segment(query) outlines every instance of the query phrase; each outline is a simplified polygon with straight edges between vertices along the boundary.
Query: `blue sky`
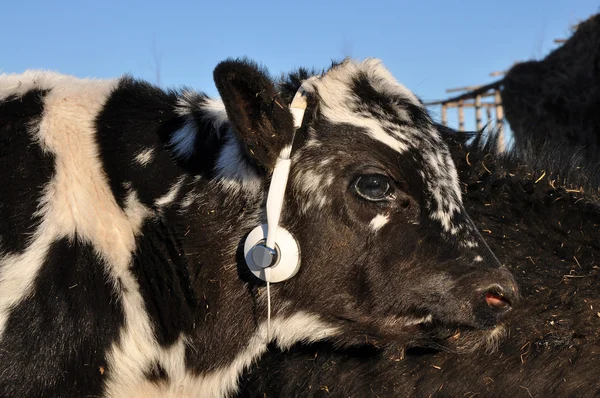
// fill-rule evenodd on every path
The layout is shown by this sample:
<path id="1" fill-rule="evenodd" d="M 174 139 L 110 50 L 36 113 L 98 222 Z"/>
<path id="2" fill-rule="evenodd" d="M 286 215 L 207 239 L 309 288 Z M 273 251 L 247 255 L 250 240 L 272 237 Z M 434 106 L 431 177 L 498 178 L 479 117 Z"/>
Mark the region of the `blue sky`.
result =
<path id="1" fill-rule="evenodd" d="M 491 82 L 490 72 L 505 69 L 517 61 L 539 58 L 555 47 L 552 39 L 567 37 L 571 25 L 600 11 L 598 0 L 442 1 L 379 1 L 375 0 L 317 1 L 252 1 L 236 2 L 224 0 L 194 1 L 124 1 L 4 1 L 0 29 L 0 71 L 12 73 L 34 68 L 50 69 L 83 77 L 114 77 L 126 73 L 155 82 L 159 72 L 162 86 L 187 86 L 216 95 L 211 72 L 218 62 L 228 57 L 247 56 L 263 64 L 275 75 L 299 66 L 324 68 L 332 61 L 349 55 L 356 58 L 379 57 L 400 81 L 426 101 L 446 97 L 445 88 Z"/>

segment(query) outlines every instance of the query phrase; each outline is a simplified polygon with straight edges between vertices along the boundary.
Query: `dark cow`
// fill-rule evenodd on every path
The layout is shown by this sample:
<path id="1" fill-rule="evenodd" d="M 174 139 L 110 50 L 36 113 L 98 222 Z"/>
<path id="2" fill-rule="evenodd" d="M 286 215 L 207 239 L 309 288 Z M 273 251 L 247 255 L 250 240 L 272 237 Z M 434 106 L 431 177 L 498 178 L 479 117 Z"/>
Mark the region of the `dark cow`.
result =
<path id="1" fill-rule="evenodd" d="M 462 326 L 483 341 L 493 341 L 503 334 L 502 319 L 519 295 L 511 274 L 498 262 L 465 212 L 456 170 L 447 147 L 420 101 L 375 60 L 345 61 L 314 77 L 302 70 L 276 83 L 251 61 L 229 60 L 216 66 L 214 76 L 222 101 L 189 90 L 167 91 L 128 77 L 112 80 L 84 80 L 42 71 L 0 76 L 0 165 L 2 181 L 0 200 L 0 395 L 8 397 L 129 396 L 228 396 L 237 390 L 239 374 L 266 351 L 269 341 L 284 349 L 298 342 L 326 340 L 342 347 L 390 339 L 414 339 L 427 325 Z M 295 128 L 289 103 L 301 85 L 309 107 L 292 149 L 292 167 L 281 223 L 299 242 L 302 264 L 296 277 L 271 287 L 272 319 L 267 327 L 267 298 L 262 281 L 250 274 L 241 251 L 246 235 L 265 220 L 265 203 L 272 170 L 280 153 L 290 148 Z"/>
<path id="2" fill-rule="evenodd" d="M 408 347 L 401 342 L 379 347 L 367 346 L 341 351 L 327 343 L 294 347 L 290 353 L 278 353 L 275 348 L 247 373 L 242 396 L 251 397 L 514 397 L 600 397 L 598 366 L 600 359 L 600 239 L 600 205 L 597 199 L 598 186 L 587 182 L 599 177 L 573 171 L 569 185 L 547 166 L 556 165 L 555 159 L 567 157 L 566 148 L 544 143 L 545 152 L 536 151 L 538 169 L 511 154 L 500 156 L 488 152 L 490 148 L 478 147 L 477 142 L 472 145 L 452 145 L 461 181 L 464 185 L 465 206 L 501 261 L 511 269 L 521 289 L 523 298 L 519 310 L 507 317 L 508 337 L 496 352 L 456 353 L 473 344 L 460 330 L 449 330 L 448 337 L 438 335 Z M 457 134 L 452 133 L 449 138 L 455 141 Z"/>

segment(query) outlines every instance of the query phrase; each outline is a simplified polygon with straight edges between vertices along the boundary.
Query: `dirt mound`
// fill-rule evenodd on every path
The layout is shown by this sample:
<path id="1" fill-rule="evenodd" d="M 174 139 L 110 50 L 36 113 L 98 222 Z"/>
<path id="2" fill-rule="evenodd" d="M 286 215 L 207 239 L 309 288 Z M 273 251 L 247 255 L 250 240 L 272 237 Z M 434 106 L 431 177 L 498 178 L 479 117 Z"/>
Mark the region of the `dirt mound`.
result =
<path id="1" fill-rule="evenodd" d="M 502 94 L 502 99 L 506 117 L 515 135 L 516 150 L 533 142 L 538 143 L 551 139 L 581 150 L 593 160 L 600 160 L 600 156 L 597 152 L 600 147 L 600 13 L 579 24 L 577 30 L 563 45 L 552 52 L 543 60 L 520 63 L 514 66 L 505 76 Z"/>

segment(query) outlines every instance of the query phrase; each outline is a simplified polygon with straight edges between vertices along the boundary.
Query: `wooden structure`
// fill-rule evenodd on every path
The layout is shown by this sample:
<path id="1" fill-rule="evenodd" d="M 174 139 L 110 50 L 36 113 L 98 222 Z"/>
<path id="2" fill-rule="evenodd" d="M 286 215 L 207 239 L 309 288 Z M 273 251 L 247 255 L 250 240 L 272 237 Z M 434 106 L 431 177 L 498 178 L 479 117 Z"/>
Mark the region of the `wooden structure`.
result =
<path id="1" fill-rule="evenodd" d="M 426 106 L 441 106 L 441 121 L 443 125 L 448 126 L 448 110 L 456 108 L 458 113 L 458 131 L 465 131 L 465 108 L 474 108 L 476 130 L 482 130 L 486 125 L 493 128 L 499 133 L 498 146 L 499 151 L 504 151 L 504 114 L 500 92 L 502 84 L 502 80 L 497 81 L 483 86 L 471 86 L 446 90 L 447 93 L 465 91 L 464 93 L 444 100 L 425 103 Z M 485 109 L 485 122 L 484 124 L 483 111 Z"/>
<path id="2" fill-rule="evenodd" d="M 475 124 L 477 130 L 482 130 L 485 126 L 498 132 L 498 151 L 501 152 L 505 150 L 505 124 L 504 113 L 501 96 L 504 80 L 500 79 L 492 83 L 481 86 L 469 86 L 458 88 L 447 89 L 446 92 L 451 93 L 461 92 L 463 93 L 444 100 L 425 103 L 426 106 L 441 106 L 441 121 L 443 125 L 448 126 L 448 110 L 456 108 L 458 116 L 458 131 L 465 131 L 465 108 L 474 108 Z M 490 77 L 497 77 L 506 75 L 507 70 L 491 72 Z M 576 32 L 582 23 L 582 20 L 573 25 L 569 26 L 572 32 Z M 556 38 L 553 43 L 560 44 L 565 43 L 568 39 Z M 485 121 L 483 117 L 483 110 L 485 110 Z M 513 66 L 517 64 L 519 62 L 514 62 Z"/>

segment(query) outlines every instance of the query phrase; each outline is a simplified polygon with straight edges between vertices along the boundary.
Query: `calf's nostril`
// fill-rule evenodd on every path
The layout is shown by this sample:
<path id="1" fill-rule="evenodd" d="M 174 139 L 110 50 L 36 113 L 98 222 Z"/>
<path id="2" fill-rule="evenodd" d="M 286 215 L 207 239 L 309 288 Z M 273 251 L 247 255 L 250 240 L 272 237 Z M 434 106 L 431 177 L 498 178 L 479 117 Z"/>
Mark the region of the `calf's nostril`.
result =
<path id="1" fill-rule="evenodd" d="M 485 295 L 485 300 L 488 306 L 493 309 L 499 311 L 505 311 L 510 309 L 511 305 L 510 301 L 505 296 L 500 293 L 492 292 L 487 292 Z"/>
<path id="2" fill-rule="evenodd" d="M 504 285 L 498 284 L 493 284 L 481 290 L 480 291 L 480 300 L 483 299 L 488 307 L 493 311 L 499 313 L 508 312 L 518 299 L 518 295 L 513 283 Z"/>

